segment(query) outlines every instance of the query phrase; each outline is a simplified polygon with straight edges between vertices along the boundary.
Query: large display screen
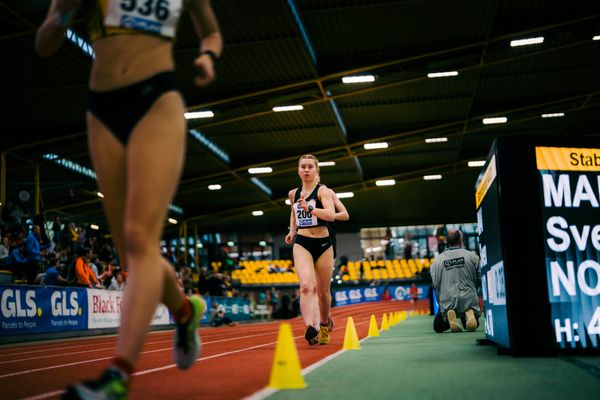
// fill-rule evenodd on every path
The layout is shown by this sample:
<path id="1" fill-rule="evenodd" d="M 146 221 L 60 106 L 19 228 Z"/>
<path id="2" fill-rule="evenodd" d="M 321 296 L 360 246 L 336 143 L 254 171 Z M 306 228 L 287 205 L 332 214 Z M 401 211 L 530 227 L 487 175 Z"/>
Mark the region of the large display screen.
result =
<path id="1" fill-rule="evenodd" d="M 545 147 L 537 146 L 536 151 L 536 160 L 541 194 L 545 253 L 545 262 L 552 323 L 556 348 L 563 349 L 586 348 L 600 348 L 600 149 L 589 148 Z"/>
<path id="2" fill-rule="evenodd" d="M 507 316 L 505 277 L 501 238 L 499 228 L 500 224 L 499 217 L 499 198 L 496 157 L 493 153 L 479 176 L 476 185 L 476 199 L 479 246 L 482 288 L 482 294 L 485 311 L 485 330 L 487 338 L 505 347 L 510 347 L 510 341 Z"/>

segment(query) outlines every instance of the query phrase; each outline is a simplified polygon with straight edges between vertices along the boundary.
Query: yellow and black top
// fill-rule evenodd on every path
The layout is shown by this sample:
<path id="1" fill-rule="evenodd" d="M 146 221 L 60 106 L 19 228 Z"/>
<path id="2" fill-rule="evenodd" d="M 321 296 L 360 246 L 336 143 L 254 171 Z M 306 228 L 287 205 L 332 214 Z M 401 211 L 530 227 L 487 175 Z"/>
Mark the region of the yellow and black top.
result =
<path id="1" fill-rule="evenodd" d="M 83 11 L 86 22 L 90 41 L 94 41 L 106 37 L 119 35 L 138 34 L 154 35 L 169 40 L 173 40 L 175 36 L 178 22 L 189 0 L 90 0 L 84 2 Z"/>

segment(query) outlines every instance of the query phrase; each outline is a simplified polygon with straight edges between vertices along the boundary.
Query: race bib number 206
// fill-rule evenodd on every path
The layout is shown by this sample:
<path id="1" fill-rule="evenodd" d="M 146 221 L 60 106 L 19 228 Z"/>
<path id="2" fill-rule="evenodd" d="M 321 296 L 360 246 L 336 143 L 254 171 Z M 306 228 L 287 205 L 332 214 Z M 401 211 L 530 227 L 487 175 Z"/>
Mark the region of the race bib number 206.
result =
<path id="1" fill-rule="evenodd" d="M 175 36 L 178 21 L 182 11 L 183 0 L 109 0 L 108 7 L 104 21 L 105 26 L 136 30 L 171 38 Z"/>

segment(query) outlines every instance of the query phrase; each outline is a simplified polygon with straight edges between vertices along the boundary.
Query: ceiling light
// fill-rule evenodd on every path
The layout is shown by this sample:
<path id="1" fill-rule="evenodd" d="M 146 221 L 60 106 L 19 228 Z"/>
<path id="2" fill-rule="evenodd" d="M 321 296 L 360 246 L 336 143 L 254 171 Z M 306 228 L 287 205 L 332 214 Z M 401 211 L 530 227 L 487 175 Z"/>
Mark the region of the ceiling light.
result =
<path id="1" fill-rule="evenodd" d="M 294 111 L 303 110 L 304 107 L 301 105 L 291 105 L 289 106 L 277 106 L 272 108 L 273 111 L 276 112 Z"/>
<path id="2" fill-rule="evenodd" d="M 208 189 L 212 191 L 217 190 L 219 190 L 223 187 L 219 184 L 212 184 L 208 186 Z"/>
<path id="3" fill-rule="evenodd" d="M 193 119 L 210 118 L 214 117 L 214 113 L 211 111 L 196 111 L 192 112 L 188 112 L 184 113 L 185 120 L 186 119 Z"/>
<path id="4" fill-rule="evenodd" d="M 513 40 L 510 42 L 510 46 L 513 47 L 528 45 L 543 43 L 544 39 L 544 37 L 535 37 L 533 38 L 521 39 L 517 40 Z"/>
<path id="5" fill-rule="evenodd" d="M 336 165 L 336 162 L 334 161 L 323 161 L 325 162 L 320 162 L 318 163 L 319 167 L 323 167 L 334 166 Z"/>
<path id="6" fill-rule="evenodd" d="M 552 113 L 542 114 L 541 117 L 544 118 L 549 118 L 564 117 L 565 114 L 561 112 L 562 113 Z"/>
<path id="7" fill-rule="evenodd" d="M 249 168 L 248 171 L 251 174 L 259 174 L 270 173 L 273 171 L 271 167 L 258 167 L 254 168 Z"/>
<path id="8" fill-rule="evenodd" d="M 422 179 L 427 180 L 438 180 L 442 179 L 442 175 L 426 175 L 422 177 L 424 178 Z"/>
<path id="9" fill-rule="evenodd" d="M 392 186 L 396 183 L 394 179 L 389 179 L 385 180 L 378 180 L 374 183 L 376 183 L 376 186 Z"/>
<path id="10" fill-rule="evenodd" d="M 258 211 L 252 211 L 252 215 L 255 216 L 260 216 L 264 215 L 264 212 L 260 210 L 256 210 Z"/>
<path id="11" fill-rule="evenodd" d="M 496 124 L 505 123 L 507 122 L 507 118 L 505 117 L 494 117 L 492 118 L 485 118 L 482 120 L 483 124 Z"/>
<path id="12" fill-rule="evenodd" d="M 336 193 L 337 197 L 341 199 L 342 198 L 350 198 L 354 197 L 354 193 L 352 192 L 339 192 L 341 193 Z"/>
<path id="13" fill-rule="evenodd" d="M 176 224 L 179 222 L 176 219 L 172 218 L 168 218 L 168 222 L 172 224 Z"/>
<path id="14" fill-rule="evenodd" d="M 356 83 L 373 82 L 375 81 L 375 76 L 373 75 L 357 75 L 353 76 L 348 76 L 342 77 L 342 82 L 346 84 Z"/>
<path id="15" fill-rule="evenodd" d="M 285 202 L 285 204 L 289 206 L 290 204 L 291 206 L 291 201 L 288 199 L 286 199 Z"/>
<path id="16" fill-rule="evenodd" d="M 104 195 L 100 192 L 99 191 L 95 194 L 99 197 L 102 198 L 104 198 Z"/>
<path id="17" fill-rule="evenodd" d="M 486 161 L 484 160 L 479 160 L 475 161 L 469 161 L 468 163 L 468 167 L 481 167 L 485 165 Z"/>
<path id="18" fill-rule="evenodd" d="M 425 139 L 425 142 L 428 143 L 436 143 L 447 142 L 448 140 L 448 138 L 444 137 L 439 137 L 435 138 L 429 138 Z"/>
<path id="19" fill-rule="evenodd" d="M 452 76 L 456 76 L 458 75 L 458 71 L 445 71 L 447 72 L 442 72 L 428 73 L 427 76 L 429 78 L 448 77 Z"/>
<path id="20" fill-rule="evenodd" d="M 90 228 L 94 230 L 99 230 L 99 226 L 95 224 L 90 224 Z"/>
<path id="21" fill-rule="evenodd" d="M 389 146 L 387 142 L 379 142 L 377 143 L 368 143 L 364 144 L 364 148 L 365 150 L 380 149 L 384 149 L 389 147 L 387 146 Z"/>

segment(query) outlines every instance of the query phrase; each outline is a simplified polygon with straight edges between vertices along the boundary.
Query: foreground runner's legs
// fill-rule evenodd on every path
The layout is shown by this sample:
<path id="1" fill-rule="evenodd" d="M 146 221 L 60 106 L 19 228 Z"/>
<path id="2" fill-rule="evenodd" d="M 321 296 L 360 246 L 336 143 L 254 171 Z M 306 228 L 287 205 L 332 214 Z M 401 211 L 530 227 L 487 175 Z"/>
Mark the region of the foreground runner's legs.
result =
<path id="1" fill-rule="evenodd" d="M 68 388 L 66 398 L 87 398 L 92 393 L 110 398 L 123 398 L 127 393 L 128 381 L 144 341 L 146 332 L 157 305 L 161 299 L 172 312 L 178 324 L 174 346 L 174 358 L 180 368 L 189 368 L 197 358 L 200 345 L 196 332 L 197 323 L 204 310 L 204 303 L 200 298 L 190 301 L 181 294 L 173 269 L 160 255 L 159 244 L 163 224 L 167 209 L 175 190 L 182 164 L 185 134 L 183 122 L 168 117 L 174 113 L 168 110 L 175 108 L 183 113 L 183 107 L 180 97 L 174 93 L 167 93 L 152 106 L 153 112 L 141 120 L 122 155 L 128 161 L 116 164 L 127 165 L 127 171 L 122 176 L 145 176 L 136 179 L 123 190 L 113 187 L 120 180 L 110 181 L 111 173 L 118 172 L 110 168 L 103 168 L 112 161 L 105 159 L 106 152 L 101 150 L 115 138 L 90 115 L 90 145 L 100 187 L 108 201 L 105 205 L 109 222 L 118 236 L 117 248 L 123 248 L 129 274 L 122 309 L 122 317 L 116 357 L 105 373 L 96 381 L 86 381 Z M 158 146 L 182 157 L 167 158 L 150 156 L 156 152 L 148 146 Z M 170 130 L 179 123 L 181 130 L 178 136 Z M 126 206 L 110 210 L 111 206 L 120 202 Z M 165 189 L 151 196 L 158 184 Z M 143 129 L 147 123 L 153 126 L 154 130 Z M 120 192 L 126 192 L 124 199 L 117 199 Z M 165 124 L 172 124 L 170 129 L 161 129 Z"/>

